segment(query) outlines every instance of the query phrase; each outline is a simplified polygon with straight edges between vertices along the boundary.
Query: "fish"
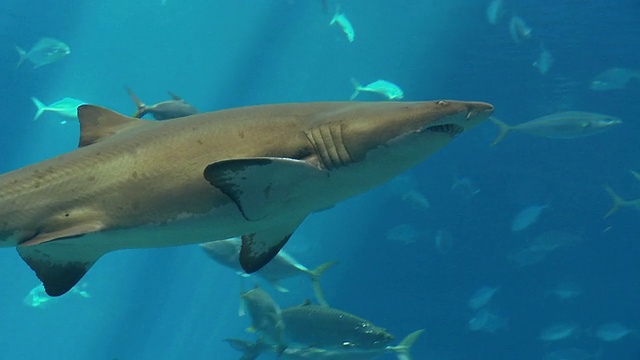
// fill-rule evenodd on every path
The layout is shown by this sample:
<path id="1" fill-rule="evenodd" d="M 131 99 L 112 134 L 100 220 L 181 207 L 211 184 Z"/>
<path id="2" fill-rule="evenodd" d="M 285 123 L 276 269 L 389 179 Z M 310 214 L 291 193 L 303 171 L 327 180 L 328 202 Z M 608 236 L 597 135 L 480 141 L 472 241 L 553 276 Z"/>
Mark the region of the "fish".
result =
<path id="1" fill-rule="evenodd" d="M 532 62 L 532 66 L 536 68 L 540 74 L 544 75 L 549 71 L 554 62 L 554 58 L 550 52 L 545 48 L 543 44 L 541 45 L 540 53 L 536 61 Z"/>
<path id="2" fill-rule="evenodd" d="M 47 295 L 44 288 L 41 283 L 32 288 L 27 295 L 23 300 L 23 304 L 30 307 L 39 308 L 43 308 L 47 306 L 50 302 L 59 298 L 52 297 Z M 72 294 L 76 294 L 84 298 L 89 298 L 92 296 L 85 290 L 86 286 L 86 283 L 78 286 L 73 287 L 69 293 Z"/>
<path id="3" fill-rule="evenodd" d="M 515 232 L 524 230 L 532 225 L 537 222 L 543 210 L 549 207 L 546 203 L 541 205 L 532 205 L 527 207 L 522 210 L 516 215 L 512 221 L 511 230 Z"/>
<path id="4" fill-rule="evenodd" d="M 318 285 L 320 277 L 328 268 L 336 264 L 336 261 L 326 262 L 314 269 L 309 269 L 283 250 L 281 250 L 269 263 L 255 273 L 255 275 L 264 279 L 280 292 L 288 292 L 288 290 L 279 284 L 280 280 L 300 275 L 305 275 L 309 277 L 314 285 L 316 292 L 316 296 L 321 304 L 326 303 Z M 235 270 L 235 271 L 244 276 L 248 276 L 241 267 L 238 260 L 242 244 L 242 239 L 237 237 L 228 239 L 213 241 L 200 244 L 200 248 L 212 259 L 220 264 Z"/>
<path id="5" fill-rule="evenodd" d="M 234 348 L 244 353 L 240 360 L 253 360 L 263 353 L 272 353 L 277 355 L 279 359 L 286 360 L 309 360 L 313 359 L 318 360 L 366 360 L 375 359 L 387 353 L 395 353 L 398 360 L 412 360 L 410 350 L 416 340 L 424 331 L 423 329 L 415 331 L 404 338 L 398 345 L 392 346 L 387 346 L 381 349 L 327 349 L 316 347 L 289 347 L 279 354 L 275 348 L 259 341 L 254 343 L 246 340 L 229 338 L 224 340 Z"/>
<path id="6" fill-rule="evenodd" d="M 507 124 L 494 117 L 490 117 L 491 121 L 499 127 L 499 134 L 490 146 L 494 146 L 502 141 L 507 134 L 514 131 L 551 139 L 571 139 L 594 135 L 602 132 L 616 125 L 622 124 L 622 120 L 613 116 L 589 112 L 579 111 L 568 111 L 551 114 L 541 117 L 513 126 Z"/>
<path id="7" fill-rule="evenodd" d="M 492 25 L 496 25 L 499 20 L 505 13 L 504 5 L 502 0 L 492 0 L 488 5 L 486 11 L 486 15 L 488 22 Z"/>
<path id="8" fill-rule="evenodd" d="M 614 67 L 606 70 L 594 77 L 589 84 L 589 89 L 593 91 L 605 91 L 625 89 L 628 83 L 632 80 L 636 80 L 640 79 L 640 70 L 637 70 L 625 68 Z"/>
<path id="9" fill-rule="evenodd" d="M 602 341 L 611 342 L 617 341 L 629 335 L 633 335 L 638 336 L 638 332 L 629 328 L 625 325 L 620 322 L 610 322 L 601 325 L 597 327 L 596 332 L 596 337 Z"/>
<path id="10" fill-rule="evenodd" d="M 480 193 L 481 189 L 477 187 L 473 180 L 467 176 L 464 176 L 461 178 L 454 176 L 452 185 L 450 189 L 451 192 L 455 192 L 464 197 L 470 199 L 476 195 Z"/>
<path id="11" fill-rule="evenodd" d="M 81 100 L 68 97 L 66 97 L 53 103 L 49 105 L 46 105 L 36 98 L 32 97 L 31 99 L 37 108 L 37 110 L 33 120 L 37 119 L 46 111 L 53 112 L 63 117 L 68 118 L 77 119 L 77 108 L 82 105 L 87 104 L 87 103 Z M 68 120 L 63 120 L 60 124 L 66 124 Z"/>
<path id="12" fill-rule="evenodd" d="M 347 38 L 349 42 L 353 42 L 355 39 L 355 32 L 351 23 L 348 19 L 345 14 L 340 12 L 340 6 L 336 6 L 336 11 L 329 24 L 330 26 L 336 24 L 340 27 Z"/>
<path id="13" fill-rule="evenodd" d="M 48 296 L 59 296 L 69 291 L 104 254 L 121 249 L 152 248 L 193 244 L 242 236 L 242 245 L 239 261 L 245 273 L 255 273 L 277 255 L 299 225 L 309 214 L 329 208 L 341 201 L 376 187 L 420 163 L 464 132 L 478 125 L 492 114 L 493 106 L 487 103 L 441 100 L 422 102 L 322 102 L 277 104 L 243 107 L 193 115 L 169 121 L 156 121 L 131 118 L 95 105 L 83 105 L 78 108 L 80 127 L 79 149 L 0 175 L 0 247 L 14 247 L 43 283 Z"/>
<path id="14" fill-rule="evenodd" d="M 563 340 L 575 335 L 576 335 L 579 329 L 578 325 L 573 323 L 559 323 L 550 326 L 544 329 L 540 332 L 539 339 L 543 341 L 550 342 Z"/>
<path id="15" fill-rule="evenodd" d="M 241 294 L 242 303 L 252 320 L 250 331 L 257 333 L 261 342 L 273 345 L 277 347 L 279 354 L 287 347 L 284 341 L 284 335 L 285 325 L 283 321 L 282 312 L 278 304 L 261 288 L 256 286 L 255 288 Z"/>
<path id="16" fill-rule="evenodd" d="M 360 92 L 367 92 L 376 94 L 381 95 L 387 98 L 387 100 L 401 100 L 404 96 L 403 92 L 401 88 L 395 84 L 385 80 L 377 80 L 367 85 L 363 86 L 356 80 L 352 78 L 351 81 L 355 89 L 353 93 L 350 98 L 350 100 L 354 100 L 358 96 Z"/>
<path id="17" fill-rule="evenodd" d="M 491 301 L 498 290 L 498 287 L 483 286 L 475 291 L 468 302 L 468 306 L 472 309 L 477 310 L 487 305 Z"/>
<path id="18" fill-rule="evenodd" d="M 563 281 L 551 290 L 551 294 L 552 294 L 559 300 L 564 301 L 575 298 L 580 296 L 583 292 L 582 288 L 573 282 Z"/>
<path id="19" fill-rule="evenodd" d="M 53 63 L 60 60 L 71 53 L 71 49 L 68 45 L 57 39 L 47 37 L 38 40 L 28 52 L 16 45 L 16 49 L 20 57 L 16 66 L 17 69 L 25 60 L 29 60 L 33 64 L 33 68 L 36 69 L 42 66 Z"/>
<path id="20" fill-rule="evenodd" d="M 434 244 L 435 248 L 439 254 L 446 254 L 450 252 L 454 247 L 456 242 L 454 237 L 452 233 L 445 229 L 439 229 L 436 233 L 434 239 Z"/>
<path id="21" fill-rule="evenodd" d="M 475 314 L 468 322 L 468 327 L 470 331 L 480 331 L 490 333 L 495 333 L 500 330 L 505 329 L 508 325 L 507 319 L 499 315 L 495 312 L 484 308 L 480 308 Z"/>
<path id="22" fill-rule="evenodd" d="M 528 26 L 522 18 L 518 16 L 513 16 L 510 20 L 509 27 L 510 35 L 513 41 L 517 43 L 521 43 L 522 42 L 530 39 L 532 34 L 532 28 Z"/>
<path id="23" fill-rule="evenodd" d="M 295 347 L 313 346 L 328 349 L 336 349 L 340 350 L 349 349 L 365 350 L 370 349 L 382 349 L 390 345 L 395 337 L 384 329 L 375 325 L 367 320 L 341 310 L 325 306 L 313 304 L 307 302 L 302 305 L 282 309 L 282 319 L 285 325 L 285 338 L 288 346 Z"/>
<path id="24" fill-rule="evenodd" d="M 145 104 L 134 94 L 130 88 L 126 88 L 130 96 L 136 104 L 137 108 L 136 112 L 132 116 L 136 118 L 141 118 L 150 113 L 156 120 L 165 120 L 183 117 L 198 114 L 198 110 L 178 96 L 170 92 L 168 93 L 173 99 L 148 106 Z"/>

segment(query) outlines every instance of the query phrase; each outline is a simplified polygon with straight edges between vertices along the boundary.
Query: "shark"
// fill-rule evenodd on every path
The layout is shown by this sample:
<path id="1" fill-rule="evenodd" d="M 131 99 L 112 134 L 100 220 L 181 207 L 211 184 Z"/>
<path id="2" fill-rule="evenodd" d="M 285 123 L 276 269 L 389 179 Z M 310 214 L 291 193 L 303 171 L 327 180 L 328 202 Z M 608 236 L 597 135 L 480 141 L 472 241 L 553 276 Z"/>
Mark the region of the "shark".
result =
<path id="1" fill-rule="evenodd" d="M 0 175 L 0 247 L 14 247 L 42 282 L 48 295 L 59 296 L 69 291 L 104 254 L 121 249 L 152 248 L 193 244 L 239 236 L 243 239 L 238 261 L 246 273 L 256 272 L 276 256 L 299 225 L 311 213 L 329 208 L 339 202 L 380 185 L 420 163 L 462 133 L 474 127 L 492 114 L 493 106 L 487 103 L 449 100 L 416 102 L 320 102 L 259 105 L 208 112 L 160 122 L 129 117 L 98 106 L 85 104 L 79 107 L 80 136 L 78 149 Z"/>

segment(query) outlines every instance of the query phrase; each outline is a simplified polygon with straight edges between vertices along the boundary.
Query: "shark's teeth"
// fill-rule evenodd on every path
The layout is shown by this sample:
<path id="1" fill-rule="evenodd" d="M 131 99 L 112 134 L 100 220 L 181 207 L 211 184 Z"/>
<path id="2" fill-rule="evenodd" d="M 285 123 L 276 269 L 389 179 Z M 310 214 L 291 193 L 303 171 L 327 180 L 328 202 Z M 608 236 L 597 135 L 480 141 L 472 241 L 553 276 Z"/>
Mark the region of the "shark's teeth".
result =
<path id="1" fill-rule="evenodd" d="M 434 132 L 440 132 L 445 133 L 452 137 L 454 137 L 458 135 L 464 131 L 464 127 L 454 124 L 445 124 L 443 125 L 438 125 L 430 127 L 427 130 Z"/>

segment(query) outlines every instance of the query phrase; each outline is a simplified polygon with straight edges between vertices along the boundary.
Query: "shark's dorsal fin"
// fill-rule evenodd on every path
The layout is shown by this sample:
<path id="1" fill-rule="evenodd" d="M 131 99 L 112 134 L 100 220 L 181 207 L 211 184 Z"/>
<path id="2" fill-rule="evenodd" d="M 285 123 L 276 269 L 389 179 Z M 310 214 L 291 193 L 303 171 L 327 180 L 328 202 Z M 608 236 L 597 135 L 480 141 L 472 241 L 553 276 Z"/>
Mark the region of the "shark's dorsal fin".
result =
<path id="1" fill-rule="evenodd" d="M 183 100 L 182 98 L 173 93 L 168 91 L 168 93 L 172 98 L 174 100 L 179 101 Z"/>
<path id="2" fill-rule="evenodd" d="M 153 122 L 129 117 L 101 107 L 93 105 L 82 105 L 78 107 L 78 116 L 80 123 L 80 136 L 79 147 L 87 146 L 102 140 L 112 135 L 126 131 L 136 127 L 148 125 Z"/>

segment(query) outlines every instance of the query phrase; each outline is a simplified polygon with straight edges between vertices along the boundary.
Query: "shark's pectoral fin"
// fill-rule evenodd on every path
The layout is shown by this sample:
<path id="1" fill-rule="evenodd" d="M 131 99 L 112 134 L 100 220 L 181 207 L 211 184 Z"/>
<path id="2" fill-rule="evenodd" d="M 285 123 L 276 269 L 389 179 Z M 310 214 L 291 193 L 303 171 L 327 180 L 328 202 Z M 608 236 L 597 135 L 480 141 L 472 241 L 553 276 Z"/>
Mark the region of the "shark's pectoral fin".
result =
<path id="1" fill-rule="evenodd" d="M 300 206 L 300 197 L 304 196 L 309 188 L 308 183 L 315 180 L 328 177 L 329 172 L 312 165 L 305 161 L 286 158 L 260 157 L 240 159 L 224 160 L 210 164 L 205 168 L 204 176 L 211 184 L 219 189 L 233 200 L 247 220 L 254 221 L 266 218 L 269 214 L 286 212 L 291 205 Z"/>
<path id="2" fill-rule="evenodd" d="M 53 241 L 34 246 L 18 246 L 17 249 L 19 254 L 22 258 L 35 272 L 37 276 L 42 282 L 48 295 L 53 296 L 63 295 L 76 285 L 79 281 L 104 252 L 102 251 L 81 246 L 72 241 Z"/>
<path id="3" fill-rule="evenodd" d="M 294 221 L 278 226 L 274 226 L 256 233 L 247 234 L 242 236 L 242 245 L 240 253 L 240 263 L 243 269 L 247 273 L 252 273 L 257 271 L 267 264 L 272 259 L 276 256 L 289 239 L 294 231 L 304 218 L 298 221 Z"/>

